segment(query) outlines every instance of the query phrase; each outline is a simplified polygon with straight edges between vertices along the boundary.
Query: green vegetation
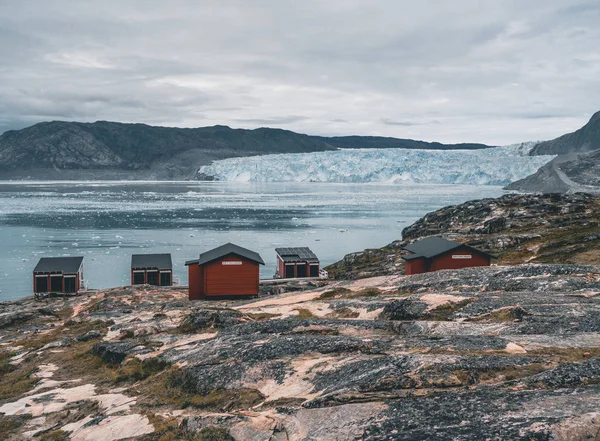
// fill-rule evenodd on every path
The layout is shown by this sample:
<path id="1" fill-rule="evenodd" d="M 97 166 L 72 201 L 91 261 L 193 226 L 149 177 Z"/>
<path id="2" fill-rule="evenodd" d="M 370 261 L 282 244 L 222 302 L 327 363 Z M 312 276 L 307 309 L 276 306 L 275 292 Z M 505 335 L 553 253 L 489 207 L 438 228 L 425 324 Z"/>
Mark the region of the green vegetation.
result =
<path id="1" fill-rule="evenodd" d="M 440 305 L 422 317 L 426 320 L 439 321 L 446 321 L 451 320 L 452 314 L 473 302 L 473 299 L 466 299 L 459 302 L 451 302 Z"/>
<path id="2" fill-rule="evenodd" d="M 42 434 L 39 438 L 40 441 L 69 441 L 70 439 L 69 433 L 61 430 L 56 430 L 54 431 Z"/>
<path id="3" fill-rule="evenodd" d="M 119 367 L 115 372 L 113 381 L 114 383 L 129 382 L 135 382 L 143 380 L 162 371 L 171 365 L 169 362 L 156 358 L 149 358 L 144 360 L 134 359 L 130 360 L 124 365 Z"/>
<path id="4" fill-rule="evenodd" d="M 192 431 L 187 429 L 174 418 L 167 418 L 152 414 L 147 414 L 150 422 L 156 430 L 151 434 L 143 436 L 139 441 L 234 441 L 227 429 L 221 427 L 207 426 L 198 431 Z"/>
<path id="5" fill-rule="evenodd" d="M 281 316 L 281 314 L 277 313 L 272 313 L 261 312 L 257 313 L 247 313 L 244 315 L 250 319 L 250 320 L 255 321 L 263 321 L 272 319 Z"/>
<path id="6" fill-rule="evenodd" d="M 32 417 L 29 415 L 21 415 L 11 416 L 0 414 L 0 440 L 8 439 L 12 435 L 28 421 Z"/>
<path id="7" fill-rule="evenodd" d="M 333 289 L 323 292 L 319 297 L 320 300 L 337 299 L 345 298 L 346 299 L 351 299 L 369 297 L 375 297 L 381 295 L 382 293 L 379 289 L 371 287 L 367 288 L 357 291 L 353 291 L 349 289 L 341 287 L 337 287 Z"/>
<path id="8" fill-rule="evenodd" d="M 227 411 L 251 408 L 264 400 L 264 396 L 258 390 L 245 388 L 235 389 L 216 389 L 206 393 L 199 391 L 192 377 L 187 374 L 185 370 L 172 368 L 157 376 L 147 379 L 139 388 L 148 400 L 147 405 L 152 406 L 169 405 L 179 408 L 193 407 L 193 408 L 216 411 Z"/>
<path id="9" fill-rule="evenodd" d="M 326 317 L 331 318 L 356 318 L 360 316 L 360 313 L 357 311 L 355 311 L 350 308 L 346 307 L 341 307 L 343 308 L 336 309 L 332 312 L 326 315 Z"/>
<path id="10" fill-rule="evenodd" d="M 293 309 L 298 312 L 297 318 L 305 319 L 312 318 L 316 318 L 316 317 L 309 309 L 301 308 L 300 308 Z"/>

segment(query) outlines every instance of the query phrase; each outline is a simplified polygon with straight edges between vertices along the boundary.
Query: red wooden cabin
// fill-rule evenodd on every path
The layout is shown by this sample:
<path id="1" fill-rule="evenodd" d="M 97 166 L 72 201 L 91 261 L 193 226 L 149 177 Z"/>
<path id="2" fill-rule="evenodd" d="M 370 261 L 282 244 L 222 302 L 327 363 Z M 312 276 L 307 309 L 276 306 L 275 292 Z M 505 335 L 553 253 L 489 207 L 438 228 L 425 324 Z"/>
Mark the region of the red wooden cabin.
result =
<path id="1" fill-rule="evenodd" d="M 201 254 L 197 260 L 187 261 L 189 280 L 189 300 L 205 299 L 228 298 L 256 296 L 259 292 L 259 265 L 264 265 L 264 262 L 259 254 L 236 245 L 229 243 Z"/>
<path id="2" fill-rule="evenodd" d="M 282 278 L 319 278 L 320 262 L 316 255 L 307 247 L 296 247 L 294 248 L 276 248 L 277 258 L 277 267 L 275 277 Z"/>
<path id="3" fill-rule="evenodd" d="M 83 287 L 83 257 L 58 257 L 56 258 L 41 258 L 33 271 L 33 289 L 35 297 L 45 294 L 62 294 L 66 293 L 75 294 Z"/>
<path id="4" fill-rule="evenodd" d="M 411 254 L 403 257 L 405 261 L 405 271 L 406 275 L 418 274 L 428 272 L 446 269 L 456 269 L 481 266 L 489 266 L 494 256 L 464 244 L 447 240 L 440 237 L 432 236 L 433 237 L 424 238 L 404 247 L 404 249 L 411 252 Z"/>
<path id="5" fill-rule="evenodd" d="M 132 285 L 148 284 L 158 286 L 171 286 L 173 281 L 172 270 L 172 263 L 171 254 L 136 254 L 132 255 L 131 266 L 131 281 Z"/>

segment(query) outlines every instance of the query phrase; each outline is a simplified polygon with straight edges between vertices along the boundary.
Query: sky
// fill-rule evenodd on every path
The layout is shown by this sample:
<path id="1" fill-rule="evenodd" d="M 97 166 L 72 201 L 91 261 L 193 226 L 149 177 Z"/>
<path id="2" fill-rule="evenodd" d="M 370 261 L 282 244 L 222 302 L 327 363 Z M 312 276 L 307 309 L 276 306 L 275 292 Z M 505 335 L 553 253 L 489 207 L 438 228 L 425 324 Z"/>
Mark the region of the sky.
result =
<path id="1" fill-rule="evenodd" d="M 0 133 L 48 120 L 141 122 L 154 125 L 192 127 L 220 124 L 241 128 L 276 127 L 316 135 L 377 135 L 452 143 L 479 142 L 496 145 L 553 138 L 581 127 L 600 107 L 600 1 L 596 0 L 318 0 L 204 0 L 134 1 L 0 0 Z"/>

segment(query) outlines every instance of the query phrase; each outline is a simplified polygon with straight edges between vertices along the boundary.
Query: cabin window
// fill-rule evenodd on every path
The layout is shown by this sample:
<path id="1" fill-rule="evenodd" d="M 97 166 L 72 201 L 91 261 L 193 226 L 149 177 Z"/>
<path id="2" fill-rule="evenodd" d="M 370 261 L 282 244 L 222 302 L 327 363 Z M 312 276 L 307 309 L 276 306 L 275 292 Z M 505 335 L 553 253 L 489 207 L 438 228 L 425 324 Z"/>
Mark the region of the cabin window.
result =
<path id="1" fill-rule="evenodd" d="M 51 276 L 51 292 L 62 292 L 63 290 L 63 280 L 62 275 L 58 275 L 60 276 Z"/>
<path id="2" fill-rule="evenodd" d="M 158 286 L 159 282 L 159 276 L 158 271 L 147 271 L 147 284 L 152 285 Z"/>
<path id="3" fill-rule="evenodd" d="M 297 267 L 297 276 L 298 278 L 302 278 L 307 277 L 307 273 L 306 264 L 299 264 Z"/>
<path id="4" fill-rule="evenodd" d="M 311 264 L 310 267 L 310 277 L 319 277 L 319 264 Z"/>
<path id="5" fill-rule="evenodd" d="M 163 286 L 171 286 L 171 272 L 161 272 L 160 275 L 160 285 Z"/>
<path id="6" fill-rule="evenodd" d="M 64 292 L 67 293 L 75 293 L 76 291 L 76 277 L 74 276 L 65 276 L 64 279 Z"/>
<path id="7" fill-rule="evenodd" d="M 40 293 L 47 292 L 48 292 L 48 277 L 46 276 L 36 276 L 36 292 Z"/>
<path id="8" fill-rule="evenodd" d="M 134 271 L 133 278 L 133 284 L 136 285 L 141 285 L 145 283 L 145 279 L 144 275 L 145 275 L 144 271 Z"/>
<path id="9" fill-rule="evenodd" d="M 286 264 L 285 267 L 285 278 L 293 278 L 295 277 L 294 270 L 295 265 L 293 264 Z"/>

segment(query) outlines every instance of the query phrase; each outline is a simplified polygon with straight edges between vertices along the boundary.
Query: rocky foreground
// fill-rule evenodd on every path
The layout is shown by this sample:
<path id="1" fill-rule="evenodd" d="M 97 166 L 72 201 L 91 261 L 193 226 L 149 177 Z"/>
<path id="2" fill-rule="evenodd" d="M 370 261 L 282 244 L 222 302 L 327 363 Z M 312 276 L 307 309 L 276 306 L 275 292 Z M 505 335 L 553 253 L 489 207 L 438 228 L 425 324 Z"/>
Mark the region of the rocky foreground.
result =
<path id="1" fill-rule="evenodd" d="M 128 287 L 36 302 L 30 299 L 0 304 L 0 439 L 13 440 L 271 440 L 576 440 L 599 439 L 600 423 L 600 269 L 596 266 L 530 264 L 512 267 L 494 267 L 441 272 L 412 276 L 392 275 L 342 282 L 249 301 L 189 302 L 184 290 Z"/>

